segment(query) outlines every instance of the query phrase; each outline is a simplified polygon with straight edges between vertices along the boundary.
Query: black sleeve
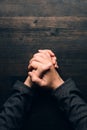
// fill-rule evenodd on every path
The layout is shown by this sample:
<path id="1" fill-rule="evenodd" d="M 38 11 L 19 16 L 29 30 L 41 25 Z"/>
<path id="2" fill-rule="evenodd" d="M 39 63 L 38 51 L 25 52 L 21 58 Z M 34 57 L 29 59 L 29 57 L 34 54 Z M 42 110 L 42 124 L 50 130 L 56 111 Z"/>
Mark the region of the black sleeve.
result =
<path id="1" fill-rule="evenodd" d="M 32 96 L 33 96 L 31 89 L 32 88 L 29 88 L 22 83 L 23 82 L 18 81 L 17 82 L 14 86 L 13 92 L 11 97 L 7 100 L 3 107 L 2 112 L 0 114 L 0 130 L 19 130 L 23 122 L 24 115 L 25 115 L 27 111 L 27 107 L 29 110 L 31 105 L 32 100 Z"/>
<path id="2" fill-rule="evenodd" d="M 58 102 L 58 104 L 60 108 L 66 115 L 68 119 L 72 125 L 75 130 L 87 130 L 87 104 L 83 99 L 80 92 L 76 87 L 75 82 L 70 79 L 65 82 L 65 83 L 55 90 L 53 94 L 54 94 Z"/>

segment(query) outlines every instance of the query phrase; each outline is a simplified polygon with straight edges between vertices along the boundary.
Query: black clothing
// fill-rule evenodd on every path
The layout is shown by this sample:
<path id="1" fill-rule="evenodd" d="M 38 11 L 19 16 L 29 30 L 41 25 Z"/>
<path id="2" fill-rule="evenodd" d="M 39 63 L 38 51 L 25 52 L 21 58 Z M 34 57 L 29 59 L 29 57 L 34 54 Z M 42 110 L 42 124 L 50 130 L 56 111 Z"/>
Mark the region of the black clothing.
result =
<path id="1" fill-rule="evenodd" d="M 8 99 L 4 105 L 4 107 L 0 115 L 0 130 L 19 130 L 21 129 L 25 118 L 28 112 L 29 113 L 31 114 L 32 107 L 31 109 L 32 101 L 34 94 L 32 90 L 24 85 L 24 84 L 18 81 L 14 86 L 14 90 L 12 96 Z M 78 89 L 76 87 L 74 82 L 70 79 L 65 82 L 65 83 L 55 90 L 53 92 L 53 96 L 56 98 L 58 106 L 65 115 L 72 125 L 72 127 L 76 130 L 87 130 L 87 105 L 83 100 Z M 26 129 L 24 130 L 28 130 L 30 129 Z"/>
<path id="2" fill-rule="evenodd" d="M 57 89 L 56 90 L 54 93 L 54 94 L 58 101 L 59 106 L 66 115 L 68 119 L 72 124 L 72 127 L 76 130 L 87 130 L 87 104 L 84 100 L 83 102 L 82 96 L 80 92 L 76 87 L 75 83 L 70 79 L 66 81 L 62 86 Z"/>
<path id="3" fill-rule="evenodd" d="M 0 130 L 19 130 L 23 122 L 24 117 L 27 112 L 27 107 L 30 108 L 32 100 L 32 94 L 31 89 L 27 87 L 22 83 L 20 81 L 16 81 L 18 82 L 14 85 L 14 90 L 12 95 L 6 102 L 3 107 L 3 109 L 0 115 Z"/>

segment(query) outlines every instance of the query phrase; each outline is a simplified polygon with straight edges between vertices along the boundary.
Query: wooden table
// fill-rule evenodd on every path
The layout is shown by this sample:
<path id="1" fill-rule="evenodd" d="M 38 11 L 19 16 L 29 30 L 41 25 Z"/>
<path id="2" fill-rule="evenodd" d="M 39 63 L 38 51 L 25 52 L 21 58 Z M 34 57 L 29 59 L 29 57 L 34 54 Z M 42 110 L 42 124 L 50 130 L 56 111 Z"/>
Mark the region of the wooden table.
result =
<path id="1" fill-rule="evenodd" d="M 1 2 L 0 0 L 0 105 L 2 105 L 7 98 L 11 92 L 13 83 L 18 79 L 23 81 L 27 74 L 27 67 L 29 59 L 30 59 L 35 52 L 39 49 L 49 49 L 53 50 L 57 57 L 60 68 L 61 74 L 64 79 L 71 77 L 75 80 L 76 83 L 78 88 L 84 93 L 84 98 L 85 98 L 87 102 L 87 46 L 87 1 L 85 0 L 84 1 L 80 0 L 65 0 L 67 1 L 61 0 L 25 0 L 11 1 L 13 0 L 6 1 L 2 0 Z"/>

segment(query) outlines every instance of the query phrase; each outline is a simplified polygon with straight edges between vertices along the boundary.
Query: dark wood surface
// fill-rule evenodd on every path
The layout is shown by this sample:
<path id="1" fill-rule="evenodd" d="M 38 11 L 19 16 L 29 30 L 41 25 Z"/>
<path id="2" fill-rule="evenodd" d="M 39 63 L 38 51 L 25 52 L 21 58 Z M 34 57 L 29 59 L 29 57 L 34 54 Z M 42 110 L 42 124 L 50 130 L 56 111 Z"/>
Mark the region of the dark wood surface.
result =
<path id="1" fill-rule="evenodd" d="M 73 17 L 69 16 L 69 17 L 19 17 L 1 17 L 0 20 L 0 72 L 1 76 L 26 76 L 27 74 L 27 67 L 29 59 L 30 59 L 35 52 L 39 49 L 47 49 L 45 48 L 51 49 L 56 53 L 60 67 L 65 76 L 72 77 L 77 77 L 80 82 L 81 85 L 86 86 L 86 82 L 87 78 L 86 74 L 87 68 L 87 56 L 86 58 L 87 52 L 87 43 L 86 45 L 87 39 L 87 25 L 86 27 L 87 18 L 85 17 Z M 84 82 L 80 81 L 83 80 Z"/>
<path id="2" fill-rule="evenodd" d="M 72 77 L 75 81 L 77 85 L 77 87 L 81 90 L 84 95 L 84 98 L 87 100 L 87 48 L 87 1 L 85 0 L 65 0 L 67 1 L 61 0 L 36 0 L 38 1 L 32 0 L 20 0 L 16 1 L 8 0 L 10 1 L 5 0 L 1 0 L 0 3 L 0 104 L 1 106 L 10 94 L 12 89 L 12 86 L 17 79 L 23 81 L 27 75 L 27 67 L 29 59 L 30 59 L 35 52 L 39 49 L 49 49 L 53 50 L 57 57 L 60 68 L 61 76 L 65 79 Z"/>
<path id="3" fill-rule="evenodd" d="M 10 0 L 0 0 L 0 16 L 38 16 L 36 17 L 41 16 L 43 17 L 44 15 L 45 17 L 50 16 L 86 16 L 87 14 L 87 1 L 85 0 L 14 0 L 16 1 Z"/>

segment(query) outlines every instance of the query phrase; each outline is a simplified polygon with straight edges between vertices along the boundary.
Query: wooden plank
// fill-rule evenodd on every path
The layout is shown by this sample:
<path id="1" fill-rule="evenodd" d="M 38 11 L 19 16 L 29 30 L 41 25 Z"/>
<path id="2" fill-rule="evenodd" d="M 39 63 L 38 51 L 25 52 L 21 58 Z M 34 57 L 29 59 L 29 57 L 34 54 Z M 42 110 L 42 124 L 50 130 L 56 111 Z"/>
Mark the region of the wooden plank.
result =
<path id="1" fill-rule="evenodd" d="M 44 27 L 47 28 L 53 27 L 62 28 L 73 28 L 71 29 L 75 28 L 73 29 L 77 28 L 76 29 L 80 27 L 81 29 L 81 27 L 84 28 L 86 27 L 87 17 L 83 17 L 71 16 L 66 16 L 62 17 L 0 17 L 0 29 L 2 26 L 3 30 L 5 28 L 22 29 L 20 30 L 25 29 L 40 28 L 42 27 L 44 31 Z"/>
<path id="2" fill-rule="evenodd" d="M 25 0 L 27 1 L 21 0 L 17 0 L 13 1 L 11 0 L 7 1 L 5 0 L 1 0 L 0 3 L 0 16 L 38 16 L 36 17 L 41 16 L 46 16 L 44 17 L 49 16 L 87 16 L 87 0 L 72 0 L 74 1 L 70 0 Z"/>
<path id="3" fill-rule="evenodd" d="M 27 67 L 29 59 L 32 57 L 33 53 L 37 52 L 38 49 L 46 49 L 44 48 L 52 49 L 56 54 L 64 77 L 72 77 L 79 82 L 76 83 L 82 85 L 86 86 L 87 76 L 86 77 L 87 67 L 87 18 L 85 17 L 73 17 L 69 16 L 71 17 L 0 17 L 0 74 L 3 76 L 26 76 L 27 74 Z M 81 81 L 78 80 L 81 79 Z"/>

